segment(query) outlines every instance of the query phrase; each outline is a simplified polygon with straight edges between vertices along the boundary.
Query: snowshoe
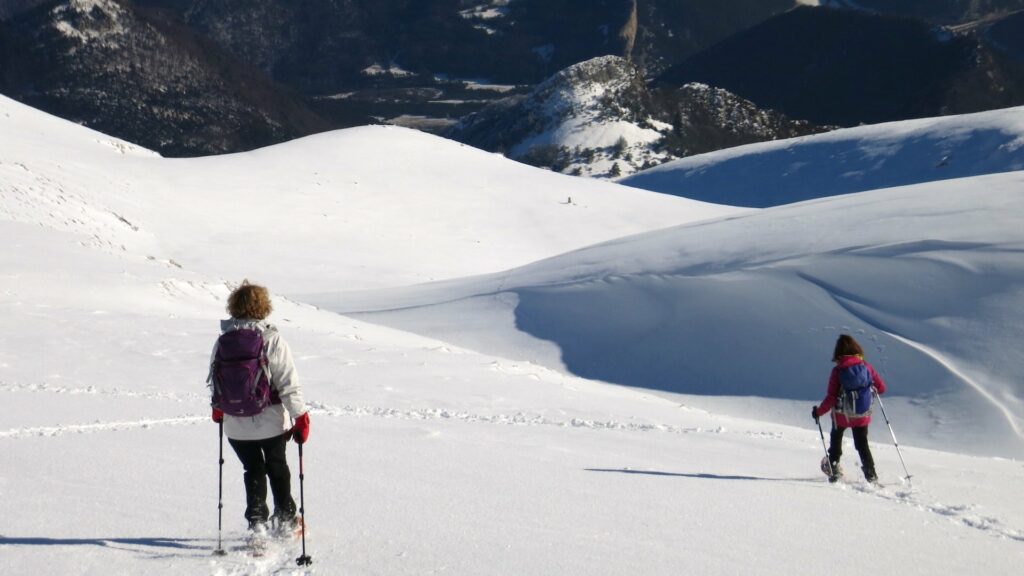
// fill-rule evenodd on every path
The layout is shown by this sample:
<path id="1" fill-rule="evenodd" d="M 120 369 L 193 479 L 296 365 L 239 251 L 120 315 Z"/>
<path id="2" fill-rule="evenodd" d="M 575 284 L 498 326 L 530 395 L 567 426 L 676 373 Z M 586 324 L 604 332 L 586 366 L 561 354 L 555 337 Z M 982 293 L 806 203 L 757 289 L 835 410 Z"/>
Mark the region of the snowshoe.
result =
<path id="1" fill-rule="evenodd" d="M 251 555 L 255 557 L 261 557 L 267 552 L 269 535 L 266 523 L 263 522 L 253 521 L 250 525 L 246 540 L 246 544 Z"/>
<path id="2" fill-rule="evenodd" d="M 838 462 L 830 464 L 828 457 L 827 456 L 822 458 L 820 465 L 821 470 L 828 478 L 830 483 L 834 483 L 844 476 L 842 468 Z"/>
<path id="3" fill-rule="evenodd" d="M 283 519 L 279 517 L 275 517 L 272 521 L 272 528 L 271 532 L 274 537 L 278 539 L 298 539 L 303 535 L 304 529 L 303 519 L 297 516 L 287 519 Z"/>

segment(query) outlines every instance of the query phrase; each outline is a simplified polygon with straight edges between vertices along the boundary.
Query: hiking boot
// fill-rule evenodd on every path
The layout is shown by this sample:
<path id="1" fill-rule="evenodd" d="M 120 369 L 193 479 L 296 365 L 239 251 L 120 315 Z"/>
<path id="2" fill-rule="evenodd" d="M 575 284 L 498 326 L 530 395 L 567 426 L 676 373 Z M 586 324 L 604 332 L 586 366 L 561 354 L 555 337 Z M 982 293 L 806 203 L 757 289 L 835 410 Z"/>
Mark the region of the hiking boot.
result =
<path id="1" fill-rule="evenodd" d="M 878 477 L 874 469 L 867 467 L 863 467 L 862 470 L 865 478 L 868 482 L 873 483 L 878 483 Z"/>
<path id="2" fill-rule="evenodd" d="M 250 519 L 248 529 L 251 534 L 258 536 L 265 536 L 268 532 L 268 525 L 266 521 L 261 519 Z"/>
<path id="3" fill-rule="evenodd" d="M 828 478 L 830 483 L 834 483 L 838 481 L 843 476 L 843 472 L 839 462 L 831 462 L 831 473 Z"/>
<path id="4" fill-rule="evenodd" d="M 282 538 L 290 536 L 298 536 L 302 534 L 302 521 L 300 517 L 293 515 L 289 517 L 275 515 L 272 519 L 272 532 L 275 537 Z"/>

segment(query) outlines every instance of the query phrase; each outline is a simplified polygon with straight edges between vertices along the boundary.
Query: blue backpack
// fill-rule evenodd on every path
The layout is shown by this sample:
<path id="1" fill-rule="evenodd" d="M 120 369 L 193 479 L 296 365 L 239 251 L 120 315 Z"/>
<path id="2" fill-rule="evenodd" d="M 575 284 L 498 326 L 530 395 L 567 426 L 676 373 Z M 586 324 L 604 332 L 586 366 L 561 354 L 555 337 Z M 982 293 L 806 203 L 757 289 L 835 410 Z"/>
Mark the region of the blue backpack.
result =
<path id="1" fill-rule="evenodd" d="M 834 410 L 839 413 L 849 418 L 858 418 L 870 415 L 872 410 L 873 394 L 872 388 L 873 384 L 873 379 L 866 363 L 857 363 L 840 369 L 838 376 L 840 387 L 840 393 Z"/>

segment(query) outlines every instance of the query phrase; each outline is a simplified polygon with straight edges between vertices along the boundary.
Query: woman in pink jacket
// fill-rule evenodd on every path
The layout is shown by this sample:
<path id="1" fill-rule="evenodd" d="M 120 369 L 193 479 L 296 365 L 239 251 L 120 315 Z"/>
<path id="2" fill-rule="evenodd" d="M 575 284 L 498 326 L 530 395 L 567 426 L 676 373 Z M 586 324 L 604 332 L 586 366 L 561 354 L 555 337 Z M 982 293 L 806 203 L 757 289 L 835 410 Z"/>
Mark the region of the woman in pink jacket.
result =
<path id="1" fill-rule="evenodd" d="M 812 407 L 812 416 L 817 421 L 819 417 L 832 411 L 833 415 L 828 454 L 832 472 L 829 479 L 831 483 L 837 481 L 840 475 L 839 463 L 842 453 L 842 441 L 845 430 L 851 427 L 855 446 L 861 458 L 862 470 L 866 479 L 870 482 L 877 482 L 877 476 L 868 441 L 868 427 L 871 420 L 869 399 L 866 411 L 857 412 L 852 406 L 846 407 L 842 401 L 844 385 L 848 390 L 851 385 L 840 380 L 852 381 L 860 378 L 868 387 L 861 393 L 871 395 L 871 387 L 880 395 L 886 391 L 885 383 L 875 370 L 865 361 L 862 348 L 852 336 L 844 334 L 837 339 L 832 360 L 835 364 L 829 378 L 827 395 L 820 405 Z"/>

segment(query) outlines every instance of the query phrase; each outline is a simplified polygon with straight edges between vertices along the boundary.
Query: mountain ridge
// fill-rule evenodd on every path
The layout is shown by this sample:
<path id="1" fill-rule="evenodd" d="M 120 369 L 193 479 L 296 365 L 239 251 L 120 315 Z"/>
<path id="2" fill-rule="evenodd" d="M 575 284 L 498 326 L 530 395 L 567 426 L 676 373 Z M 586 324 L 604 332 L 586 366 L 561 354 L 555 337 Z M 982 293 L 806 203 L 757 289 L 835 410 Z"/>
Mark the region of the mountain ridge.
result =
<path id="1" fill-rule="evenodd" d="M 546 80 L 528 94 L 506 98 L 466 117 L 442 135 L 476 147 L 503 154 L 526 163 L 570 174 L 611 178 L 631 174 L 676 158 L 752 142 L 799 136 L 829 129 L 756 108 L 753 104 L 725 91 L 700 84 L 689 84 L 676 89 L 650 90 L 639 68 L 624 58 L 604 56 L 574 65 Z"/>

